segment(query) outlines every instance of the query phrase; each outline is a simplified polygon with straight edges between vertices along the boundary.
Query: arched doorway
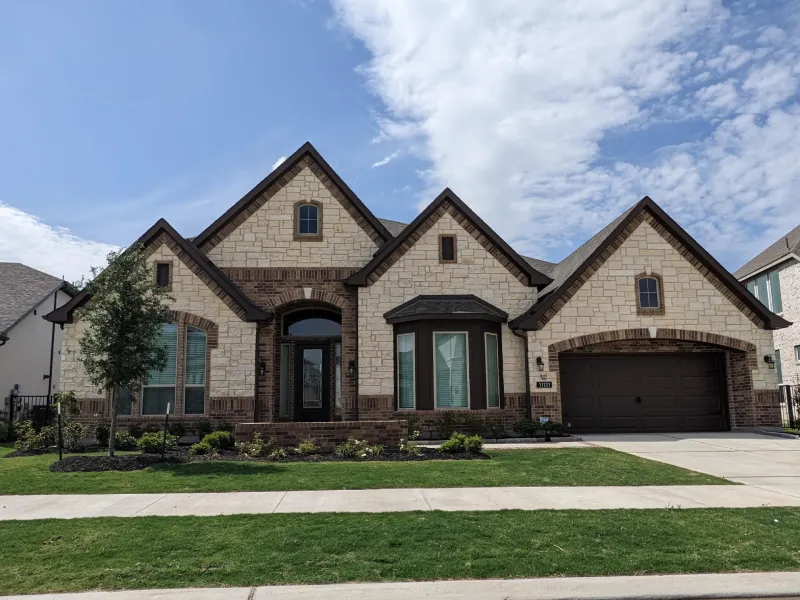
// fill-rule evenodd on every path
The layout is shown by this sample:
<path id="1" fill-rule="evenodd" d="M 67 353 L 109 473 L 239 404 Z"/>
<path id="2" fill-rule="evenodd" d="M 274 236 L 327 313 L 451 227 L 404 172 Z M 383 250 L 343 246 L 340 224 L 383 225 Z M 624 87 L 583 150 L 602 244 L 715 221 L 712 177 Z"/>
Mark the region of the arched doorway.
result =
<path id="1" fill-rule="evenodd" d="M 341 413 L 342 351 L 342 321 L 341 310 L 332 306 L 302 303 L 289 307 L 279 315 L 280 333 L 279 338 L 281 367 L 279 387 L 280 393 L 280 417 L 297 421 L 326 421 L 339 418 Z"/>

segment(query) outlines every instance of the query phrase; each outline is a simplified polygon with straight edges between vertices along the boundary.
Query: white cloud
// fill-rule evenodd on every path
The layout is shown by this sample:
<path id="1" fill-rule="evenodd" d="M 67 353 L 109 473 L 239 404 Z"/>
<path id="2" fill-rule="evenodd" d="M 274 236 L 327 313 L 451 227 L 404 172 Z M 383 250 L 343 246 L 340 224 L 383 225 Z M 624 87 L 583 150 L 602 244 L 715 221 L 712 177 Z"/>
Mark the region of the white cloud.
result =
<path id="1" fill-rule="evenodd" d="M 396 158 L 400 155 L 400 151 L 397 151 L 372 164 L 372 168 L 378 168 L 384 166 Z"/>
<path id="2" fill-rule="evenodd" d="M 752 245 L 765 247 L 780 215 L 800 219 L 792 193 L 797 187 L 800 152 L 790 138 L 800 127 L 797 106 L 785 104 L 797 89 L 796 73 L 787 69 L 798 62 L 798 47 L 787 43 L 779 28 L 734 15 L 715 0 L 628 0 L 553 2 L 542 0 L 448 1 L 332 0 L 340 23 L 364 43 L 372 58 L 361 69 L 385 108 L 376 142 L 391 140 L 429 160 L 423 205 L 448 184 L 521 250 L 559 258 L 646 193 L 662 204 L 732 266 L 745 259 Z M 648 138 L 640 159 L 614 162 L 599 152 L 609 132 L 648 132 L 653 124 L 712 117 L 705 137 L 689 136 L 684 140 Z"/>
<path id="3" fill-rule="evenodd" d="M 0 202 L 0 262 L 19 262 L 58 277 L 64 277 L 67 281 L 74 282 L 85 276 L 89 277 L 91 266 L 102 266 L 106 264 L 106 255 L 118 247 L 79 238 L 67 229 L 47 225 L 34 216 Z"/>
<path id="4" fill-rule="evenodd" d="M 278 158 L 273 164 L 270 170 L 270 172 L 275 170 L 278 167 L 284 162 L 286 161 L 287 157 L 288 156 L 283 155 Z"/>

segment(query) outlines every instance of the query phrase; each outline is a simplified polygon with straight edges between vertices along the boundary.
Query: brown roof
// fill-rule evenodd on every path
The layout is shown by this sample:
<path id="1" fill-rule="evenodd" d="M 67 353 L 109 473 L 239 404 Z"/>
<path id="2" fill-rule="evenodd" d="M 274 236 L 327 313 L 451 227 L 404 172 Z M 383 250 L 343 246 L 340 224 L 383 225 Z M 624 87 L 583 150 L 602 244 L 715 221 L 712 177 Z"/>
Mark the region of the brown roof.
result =
<path id="1" fill-rule="evenodd" d="M 734 276 L 743 281 L 749 275 L 791 254 L 800 255 L 800 226 L 798 226 L 784 236 L 783 236 L 741 267 L 734 272 Z"/>
<path id="2" fill-rule="evenodd" d="M 172 238 L 178 245 L 208 276 L 228 296 L 241 308 L 245 321 L 263 321 L 270 320 L 272 315 L 258 307 L 237 287 L 232 283 L 224 273 L 190 242 L 181 236 L 163 217 L 138 239 L 136 243 L 146 247 L 155 240 L 163 233 Z M 71 323 L 74 310 L 85 304 L 92 296 L 84 289 L 65 305 L 48 314 L 43 318 L 56 323 Z"/>
<path id="3" fill-rule="evenodd" d="M 524 313 L 510 322 L 512 328 L 527 330 L 540 329 L 547 321 L 545 314 L 555 303 L 623 231 L 638 214 L 646 210 L 656 218 L 666 230 L 678 240 L 747 307 L 764 320 L 766 329 L 777 329 L 787 327 L 790 323 L 772 312 L 760 302 L 681 227 L 651 199 L 645 196 L 580 247 L 558 265 L 552 283 L 543 289 L 538 301 Z"/>
<path id="4" fill-rule="evenodd" d="M 71 296 L 75 293 L 71 285 L 63 280 L 32 268 L 20 263 L 0 262 L 0 339 L 6 339 L 9 331 L 35 308 L 55 291 L 62 289 Z"/>

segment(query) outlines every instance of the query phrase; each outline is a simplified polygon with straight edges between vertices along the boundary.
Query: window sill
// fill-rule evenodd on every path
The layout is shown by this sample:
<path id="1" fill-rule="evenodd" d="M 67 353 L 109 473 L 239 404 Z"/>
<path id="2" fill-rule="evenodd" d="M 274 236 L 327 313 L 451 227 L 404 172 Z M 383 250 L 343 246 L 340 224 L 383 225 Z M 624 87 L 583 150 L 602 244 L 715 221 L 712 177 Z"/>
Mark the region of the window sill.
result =
<path id="1" fill-rule="evenodd" d="M 305 241 L 318 242 L 323 241 L 323 234 L 301 234 L 295 232 L 293 237 L 294 241 Z"/>

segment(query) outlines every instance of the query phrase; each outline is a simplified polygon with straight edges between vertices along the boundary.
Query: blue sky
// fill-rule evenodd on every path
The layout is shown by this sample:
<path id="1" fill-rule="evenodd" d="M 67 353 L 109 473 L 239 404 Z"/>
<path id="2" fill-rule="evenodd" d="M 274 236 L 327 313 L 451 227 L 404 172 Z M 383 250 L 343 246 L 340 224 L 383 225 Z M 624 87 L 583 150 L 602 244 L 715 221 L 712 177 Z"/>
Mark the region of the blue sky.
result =
<path id="1" fill-rule="evenodd" d="M 377 216 L 407 221 L 448 184 L 521 252 L 557 261 L 641 196 L 649 193 L 731 269 L 799 223 L 800 111 L 797 104 L 800 13 L 794 3 L 651 0 L 578 1 L 562 6 L 530 0 L 466 1 L 289 0 L 243 1 L 46 2 L 35 0 L 0 5 L 0 260 L 18 260 L 72 280 L 99 263 L 110 247 L 127 245 L 161 216 L 188 236 L 198 233 L 268 173 L 276 162 L 309 139 Z"/>

